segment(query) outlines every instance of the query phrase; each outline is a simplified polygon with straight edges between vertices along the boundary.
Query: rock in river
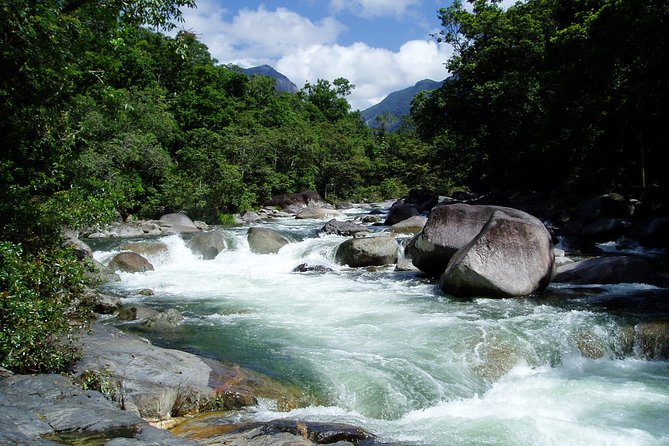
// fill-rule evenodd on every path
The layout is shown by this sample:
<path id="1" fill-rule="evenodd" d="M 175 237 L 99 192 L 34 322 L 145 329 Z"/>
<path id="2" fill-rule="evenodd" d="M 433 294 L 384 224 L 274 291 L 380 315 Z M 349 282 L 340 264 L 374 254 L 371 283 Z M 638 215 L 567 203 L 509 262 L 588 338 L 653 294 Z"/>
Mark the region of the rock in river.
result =
<path id="1" fill-rule="evenodd" d="M 352 267 L 379 266 L 396 263 L 398 257 L 397 252 L 399 245 L 393 237 L 383 236 L 381 237 L 371 237 L 354 239 L 350 239 L 342 243 L 338 248 L 336 252 L 336 258 L 339 263 L 348 265 Z"/>
<path id="2" fill-rule="evenodd" d="M 434 277 L 439 277 L 445 270 L 451 258 L 461 248 L 469 243 L 479 234 L 494 212 L 498 211 L 515 218 L 523 220 L 530 224 L 537 226 L 550 237 L 543 223 L 535 217 L 520 210 L 505 207 L 481 205 L 453 204 L 454 205 L 439 206 L 433 209 L 423 230 L 413 238 L 405 250 L 417 268 Z"/>
<path id="3" fill-rule="evenodd" d="M 459 296 L 484 296 L 507 297 L 528 295 L 547 286 L 552 276 L 554 260 L 554 253 L 551 238 L 544 226 L 526 222 L 526 220 L 512 217 L 502 211 L 495 211 L 476 237 L 469 243 L 457 251 L 450 261 L 440 280 L 440 286 L 444 292 Z"/>

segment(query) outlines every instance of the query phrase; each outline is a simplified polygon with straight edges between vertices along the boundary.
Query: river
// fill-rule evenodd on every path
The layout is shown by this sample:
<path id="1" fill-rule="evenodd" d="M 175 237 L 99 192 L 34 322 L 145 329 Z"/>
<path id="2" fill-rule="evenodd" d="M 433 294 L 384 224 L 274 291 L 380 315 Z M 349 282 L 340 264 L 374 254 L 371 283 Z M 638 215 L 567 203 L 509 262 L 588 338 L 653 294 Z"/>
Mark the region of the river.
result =
<path id="1" fill-rule="evenodd" d="M 156 271 L 121 275 L 121 281 L 105 287 L 123 296 L 125 302 L 134 302 L 160 309 L 176 308 L 186 317 L 180 330 L 153 338 L 155 344 L 192 351 L 243 365 L 305 389 L 319 404 L 285 413 L 276 411 L 271 401 L 264 401 L 245 416 L 261 421 L 289 417 L 315 421 L 344 422 L 364 427 L 379 436 L 379 440 L 437 445 L 669 445 L 669 362 L 647 360 L 629 339 L 630 315 L 608 313 L 579 304 L 577 299 L 567 302 L 536 299 L 457 299 L 442 293 L 436 284 L 412 272 L 395 272 L 393 266 L 372 271 L 343 267 L 334 263 L 334 252 L 345 237 L 316 234 L 324 221 L 283 219 L 261 224 L 287 234 L 295 241 L 274 255 L 255 255 L 248 250 L 245 227 L 225 229 L 229 248 L 212 260 L 203 260 L 192 254 L 179 234 L 150 240 L 166 244 L 169 251 L 149 257 Z M 105 261 L 118 250 L 120 239 L 94 242 L 96 260 Z M 330 268 L 328 272 L 293 273 L 293 268 L 302 263 Z M 610 292 L 646 287 L 642 285 L 617 285 Z M 155 291 L 151 297 L 137 294 L 143 288 Z M 353 209 L 347 212 L 351 219 L 365 210 Z"/>

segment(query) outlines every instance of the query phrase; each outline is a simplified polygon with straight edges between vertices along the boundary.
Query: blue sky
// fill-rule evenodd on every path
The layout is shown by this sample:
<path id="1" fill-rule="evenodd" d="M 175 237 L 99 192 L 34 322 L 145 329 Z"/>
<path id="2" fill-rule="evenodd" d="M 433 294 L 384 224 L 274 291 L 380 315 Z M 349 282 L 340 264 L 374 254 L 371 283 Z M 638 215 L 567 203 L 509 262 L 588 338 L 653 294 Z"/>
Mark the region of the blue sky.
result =
<path id="1" fill-rule="evenodd" d="M 317 79 L 333 80 L 338 77 L 346 77 L 356 86 L 349 100 L 354 109 L 364 109 L 379 102 L 389 93 L 410 86 L 423 79 L 441 80 L 449 76 L 444 66 L 452 50 L 444 44 L 439 44 L 429 35 L 441 29 L 436 10 L 449 5 L 452 0 L 274 0 L 252 1 L 230 0 L 197 0 L 197 9 L 184 11 L 185 22 L 182 27 L 196 34 L 220 63 L 234 63 L 245 68 L 266 63 L 287 76 L 301 89 L 306 81 L 314 83 Z"/>

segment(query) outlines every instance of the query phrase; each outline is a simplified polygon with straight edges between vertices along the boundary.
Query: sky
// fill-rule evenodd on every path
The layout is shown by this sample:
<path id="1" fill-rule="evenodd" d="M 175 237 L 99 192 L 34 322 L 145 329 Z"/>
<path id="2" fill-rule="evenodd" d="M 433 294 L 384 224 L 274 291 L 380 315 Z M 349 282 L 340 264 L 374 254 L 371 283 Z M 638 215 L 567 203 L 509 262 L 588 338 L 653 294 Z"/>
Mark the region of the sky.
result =
<path id="1" fill-rule="evenodd" d="M 183 10 L 185 22 L 179 26 L 196 34 L 201 42 L 207 45 L 213 57 L 223 64 L 236 64 L 243 68 L 266 64 L 271 66 L 286 76 L 301 89 L 306 82 L 315 83 L 318 79 L 333 80 L 340 77 L 348 79 L 355 87 L 348 100 L 354 110 L 363 110 L 379 102 L 389 93 L 411 86 L 423 79 L 442 80 L 449 76 L 444 64 L 453 52 L 447 44 L 438 44 L 430 34 L 440 31 L 437 9 L 450 5 L 450 0 L 197 0 L 197 8 Z"/>

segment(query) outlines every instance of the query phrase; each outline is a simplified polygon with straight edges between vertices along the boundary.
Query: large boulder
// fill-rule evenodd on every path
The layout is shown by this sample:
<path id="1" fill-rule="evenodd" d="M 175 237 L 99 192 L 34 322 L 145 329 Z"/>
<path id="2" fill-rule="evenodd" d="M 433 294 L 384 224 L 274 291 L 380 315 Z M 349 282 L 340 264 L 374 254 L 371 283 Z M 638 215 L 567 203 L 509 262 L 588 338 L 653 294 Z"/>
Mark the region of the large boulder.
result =
<path id="1" fill-rule="evenodd" d="M 122 252 L 114 256 L 108 264 L 107 267 L 110 271 L 117 271 L 133 273 L 140 272 L 153 271 L 154 269 L 153 265 L 144 257 L 134 252 L 129 251 L 125 252 Z"/>
<path id="2" fill-rule="evenodd" d="M 348 221 L 339 221 L 335 219 L 332 219 L 325 224 L 321 230 L 322 233 L 331 234 L 345 236 L 353 236 L 356 234 L 363 232 L 367 232 L 367 228 L 365 226 L 361 225 Z"/>
<path id="3" fill-rule="evenodd" d="M 413 235 L 420 232 L 424 227 L 427 222 L 427 217 L 416 215 L 391 226 L 390 231 L 393 234 L 409 234 Z"/>
<path id="4" fill-rule="evenodd" d="M 343 213 L 334 209 L 312 206 L 308 206 L 298 211 L 295 217 L 297 219 L 316 219 L 321 220 L 342 217 L 346 216 Z"/>
<path id="5" fill-rule="evenodd" d="M 414 204 L 404 202 L 403 200 L 400 200 L 391 207 L 384 223 L 386 225 L 391 226 L 405 220 L 420 214 L 418 206 Z"/>
<path id="6" fill-rule="evenodd" d="M 444 292 L 459 296 L 478 296 L 503 297 L 524 296 L 545 288 L 550 281 L 553 272 L 554 256 L 552 241 L 548 231 L 541 225 L 530 223 L 523 219 L 512 217 L 502 211 L 495 211 L 474 239 L 459 250 L 451 259 L 440 280 L 440 286 Z"/>
<path id="7" fill-rule="evenodd" d="M 248 230 L 247 237 L 250 249 L 254 254 L 275 254 L 284 246 L 289 243 L 288 239 L 277 231 L 267 228 L 253 227 Z"/>
<path id="8" fill-rule="evenodd" d="M 304 207 L 322 204 L 323 201 L 320 195 L 314 191 L 307 191 L 299 193 L 290 193 L 278 195 L 263 203 L 263 206 L 270 206 L 279 207 L 285 209 L 289 207 Z"/>
<path id="9" fill-rule="evenodd" d="M 657 283 L 661 280 L 650 263 L 645 258 L 630 256 L 612 256 L 592 258 L 559 266 L 553 282 L 565 282 L 575 284 L 605 284 L 628 283 Z"/>
<path id="10" fill-rule="evenodd" d="M 505 207 L 461 204 L 451 204 L 453 205 L 440 206 L 433 209 L 422 231 L 413 238 L 407 247 L 406 251 L 407 255 L 420 270 L 434 277 L 438 277 L 443 273 L 451 258 L 458 250 L 469 243 L 477 236 L 494 212 L 499 211 L 511 217 L 520 219 L 530 224 L 537 226 L 542 230 L 548 232 L 542 222 L 529 214 L 519 210 Z"/>
<path id="11" fill-rule="evenodd" d="M 160 224 L 165 227 L 160 230 L 166 234 L 171 234 L 187 232 L 199 232 L 200 230 L 190 218 L 186 214 L 180 213 L 169 213 L 171 214 L 166 214 L 160 217 Z"/>
<path id="12" fill-rule="evenodd" d="M 338 262 L 353 267 L 378 266 L 396 263 L 398 256 L 397 251 L 399 246 L 397 242 L 393 237 L 382 236 L 380 237 L 374 237 L 351 239 L 344 242 L 338 247 L 335 257 Z"/>
<path id="13" fill-rule="evenodd" d="M 225 234 L 221 231 L 212 231 L 198 234 L 188 241 L 187 245 L 194 254 L 201 256 L 203 260 L 213 260 L 221 252 L 227 249 L 227 243 L 225 238 Z"/>

